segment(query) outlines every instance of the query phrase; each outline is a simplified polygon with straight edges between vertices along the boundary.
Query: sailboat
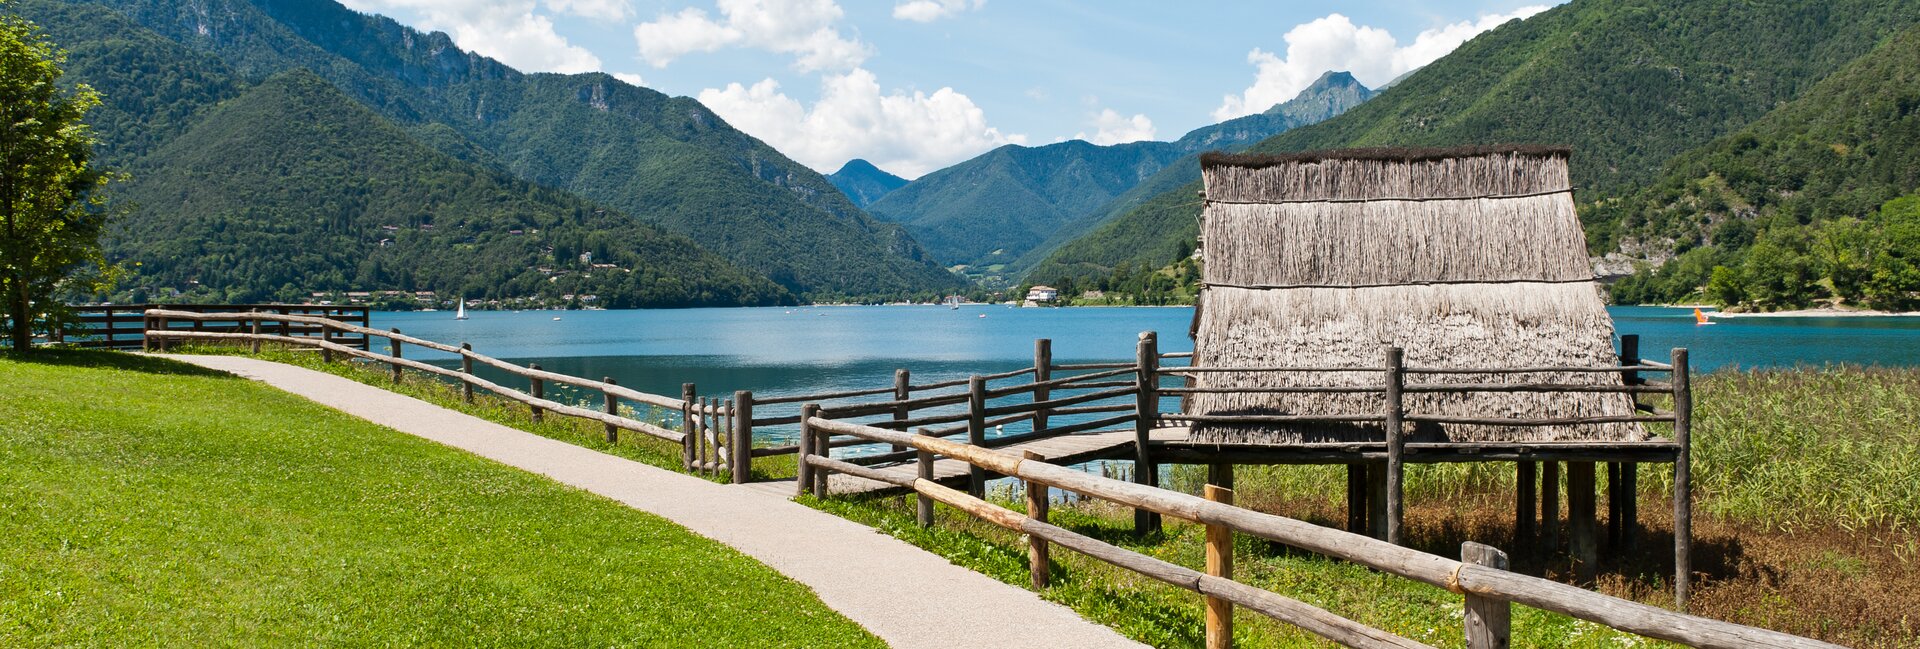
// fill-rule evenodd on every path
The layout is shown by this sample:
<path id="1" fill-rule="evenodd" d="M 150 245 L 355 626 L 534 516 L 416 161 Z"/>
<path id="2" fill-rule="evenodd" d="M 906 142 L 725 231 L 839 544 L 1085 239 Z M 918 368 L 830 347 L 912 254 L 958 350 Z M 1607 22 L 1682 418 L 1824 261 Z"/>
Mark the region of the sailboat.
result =
<path id="1" fill-rule="evenodd" d="M 458 302 L 458 308 L 455 317 L 456 320 L 465 320 L 469 318 L 465 310 L 463 299 Z"/>
<path id="2" fill-rule="evenodd" d="M 950 310 L 958 310 L 961 303 L 961 299 L 958 295 L 947 297 L 946 304 L 949 306 Z"/>
<path id="3" fill-rule="evenodd" d="M 1715 323 L 1711 321 L 1705 313 L 1698 308 L 1694 308 L 1694 314 L 1696 325 L 1710 325 Z"/>

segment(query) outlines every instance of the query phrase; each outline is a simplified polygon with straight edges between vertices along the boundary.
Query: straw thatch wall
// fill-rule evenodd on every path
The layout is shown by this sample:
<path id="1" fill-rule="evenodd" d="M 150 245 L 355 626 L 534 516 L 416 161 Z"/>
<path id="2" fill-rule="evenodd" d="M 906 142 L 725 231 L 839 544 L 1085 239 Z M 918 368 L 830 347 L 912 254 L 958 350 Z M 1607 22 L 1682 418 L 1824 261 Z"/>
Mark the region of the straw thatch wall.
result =
<path id="1" fill-rule="evenodd" d="M 1196 317 L 1196 365 L 1214 367 L 1382 367 L 1385 346 L 1403 347 L 1407 367 L 1466 368 L 1615 365 L 1611 323 L 1594 285 L 1568 183 L 1565 148 L 1501 147 L 1497 148 L 1348 150 L 1269 157 L 1210 155 L 1202 159 L 1207 192 L 1203 307 Z M 1631 398 L 1614 393 L 1506 393 L 1406 394 L 1404 404 L 1409 414 L 1528 418 L 1631 415 Z M 1203 414 L 1343 415 L 1381 413 L 1379 394 L 1196 394 L 1188 411 Z M 1415 441 L 1639 440 L 1646 436 L 1638 424 L 1608 424 L 1550 427 L 1501 427 L 1429 424 L 1412 430 Z M 1193 427 L 1197 442 L 1287 444 L 1309 442 L 1382 440 L 1379 425 L 1204 424 Z M 1208 373 L 1194 378 L 1203 387 L 1380 386 L 1384 377 L 1378 371 L 1347 373 Z M 1409 375 L 1407 382 L 1620 384 L 1619 374 L 1568 373 L 1553 375 Z"/>

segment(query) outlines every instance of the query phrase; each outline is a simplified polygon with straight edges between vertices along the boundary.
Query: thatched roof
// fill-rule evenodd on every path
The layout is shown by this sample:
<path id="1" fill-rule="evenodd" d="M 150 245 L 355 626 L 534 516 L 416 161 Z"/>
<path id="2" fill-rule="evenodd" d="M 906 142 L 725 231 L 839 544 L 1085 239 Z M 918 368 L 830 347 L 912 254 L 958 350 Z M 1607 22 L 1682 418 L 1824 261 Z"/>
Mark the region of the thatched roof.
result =
<path id="1" fill-rule="evenodd" d="M 1203 235 L 1206 254 L 1202 308 L 1197 316 L 1195 365 L 1222 367 L 1381 367 L 1386 345 L 1402 346 L 1408 367 L 1482 368 L 1615 365 L 1611 323 L 1593 281 L 1567 175 L 1567 149 L 1542 147 L 1476 147 L 1456 149 L 1364 149 L 1263 157 L 1211 155 L 1202 158 L 1207 194 Z M 1410 413 L 1528 418 L 1633 414 L 1625 394 L 1512 393 L 1408 394 L 1404 404 Z M 1188 411 L 1203 414 L 1374 415 L 1382 410 L 1378 394 L 1241 394 L 1193 394 Z M 1624 440 L 1645 438 L 1640 427 L 1624 423 L 1546 428 L 1514 428 L 1458 425 L 1429 426 L 1414 433 L 1420 441 Z M 1194 441 L 1230 443 L 1379 440 L 1384 436 L 1378 425 L 1202 425 L 1194 426 Z M 1347 386 L 1380 385 L 1380 372 L 1201 374 L 1195 383 L 1208 387 Z M 1618 374 L 1566 373 L 1551 375 L 1413 375 L 1408 382 L 1620 383 Z"/>

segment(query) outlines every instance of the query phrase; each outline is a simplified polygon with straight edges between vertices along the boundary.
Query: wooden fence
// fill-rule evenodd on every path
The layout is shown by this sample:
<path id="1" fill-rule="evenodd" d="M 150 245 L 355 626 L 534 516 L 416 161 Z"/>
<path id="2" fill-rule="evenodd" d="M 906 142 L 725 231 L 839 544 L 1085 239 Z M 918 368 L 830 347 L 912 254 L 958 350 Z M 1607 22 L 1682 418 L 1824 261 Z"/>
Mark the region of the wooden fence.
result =
<path id="1" fill-rule="evenodd" d="M 157 321 L 147 318 L 146 311 L 156 309 L 203 314 L 214 313 L 248 312 L 314 316 L 363 327 L 370 325 L 369 307 L 302 304 L 261 304 L 239 305 L 179 304 L 162 305 L 139 304 L 135 305 L 90 305 L 69 307 L 78 316 L 76 322 L 55 332 L 51 341 L 89 348 L 141 349 L 146 347 L 145 334 L 148 330 L 176 326 L 195 331 L 217 331 L 236 332 L 246 330 L 250 322 L 238 320 L 176 319 Z M 310 336 L 320 334 L 320 329 L 312 325 L 282 321 L 270 328 L 268 332 L 284 336 Z M 331 341 L 367 349 L 369 342 L 365 337 L 355 334 L 343 334 Z"/>
<path id="2" fill-rule="evenodd" d="M 1189 354 L 1160 354 L 1151 335 L 1143 335 L 1135 363 L 1056 364 L 1046 341 L 1036 343 L 1034 366 L 1006 372 L 916 385 L 902 369 L 891 387 L 754 400 L 751 391 L 734 392 L 732 399 L 699 398 L 689 383 L 679 399 L 649 394 L 620 386 L 507 363 L 458 347 L 320 317 L 271 313 L 209 313 L 156 309 L 145 314 L 159 320 L 248 322 L 247 332 L 160 327 L 144 333 L 160 349 L 172 338 L 300 345 L 389 365 L 396 381 L 408 368 L 458 381 L 469 400 L 475 387 L 527 404 L 536 420 L 548 412 L 603 422 L 610 441 L 626 430 L 680 443 L 689 471 L 730 471 L 736 483 L 749 479 L 752 458 L 796 453 L 800 489 L 825 498 L 830 474 L 847 474 L 916 494 L 921 525 L 930 525 L 935 501 L 1029 536 L 1031 578 L 1036 588 L 1047 587 L 1051 543 L 1205 596 L 1209 647 L 1231 646 L 1231 606 L 1243 607 L 1351 647 L 1422 647 L 1426 645 L 1357 623 L 1295 599 L 1234 581 L 1231 556 L 1233 534 L 1251 535 L 1449 590 L 1466 598 L 1464 632 L 1470 647 L 1507 647 L 1511 603 L 1572 616 L 1638 635 L 1700 647 L 1832 647 L 1810 639 L 1693 616 L 1507 571 L 1505 554 L 1490 547 L 1468 542 L 1459 561 L 1400 546 L 1387 540 L 1235 507 L 1230 488 L 1209 484 L 1204 497 L 1165 490 L 1153 483 L 1151 430 L 1200 416 L 1160 413 L 1160 398 L 1194 394 L 1206 388 L 1163 387 L 1162 379 L 1211 372 L 1290 371 L 1379 371 L 1385 383 L 1358 389 L 1378 391 L 1388 407 L 1382 412 L 1323 415 L 1324 419 L 1535 426 L 1618 421 L 1670 422 L 1674 426 L 1677 493 L 1687 490 L 1686 453 L 1691 404 L 1685 349 L 1675 351 L 1672 365 L 1637 360 L 1616 367 L 1471 369 L 1405 368 L 1388 349 L 1379 368 L 1258 368 L 1160 367 Z M 1595 385 L 1406 382 L 1407 375 L 1618 372 L 1629 379 L 1611 391 L 1673 394 L 1673 410 L 1607 418 L 1523 419 L 1448 417 L 1405 412 L 1396 396 L 1411 392 L 1518 390 L 1593 392 Z M 1207 526 L 1207 570 L 1198 571 L 1138 553 L 1047 523 L 1047 508 L 1053 488 L 1133 508 L 1143 516 L 1171 516 Z M 1144 465 L 1133 482 L 1110 479 L 1007 450 L 1008 446 L 1113 426 L 1134 435 L 1129 451 Z M 984 482 L 996 475 L 1022 480 L 1027 490 L 1025 514 L 985 501 Z M 1388 438 L 1376 454 L 1367 444 L 1346 444 L 1363 459 L 1379 458 L 1391 468 L 1420 448 L 1389 428 Z M 601 392 L 607 407 L 594 409 L 552 401 L 543 395 L 547 382 Z M 753 449 L 754 426 L 799 425 L 798 444 Z M 680 412 L 680 430 L 621 414 L 623 402 Z M 404 358 L 403 344 L 459 355 L 462 368 L 454 370 Z M 967 465 L 967 492 L 942 484 L 932 473 L 940 458 Z M 529 380 L 525 393 L 473 375 L 474 362 Z M 335 333 L 388 340 L 386 355 L 335 342 Z M 1691 499 L 1676 498 L 1676 537 L 1686 539 Z M 1013 422 L 1030 422 L 1031 432 L 988 438 L 987 428 Z M 883 445 L 892 449 L 836 459 L 830 450 L 855 445 Z M 315 326 L 321 335 L 282 335 L 262 322 Z M 1396 470 L 1382 475 L 1389 514 L 1398 498 Z M 888 462 L 913 466 L 911 475 L 875 468 Z M 1667 384 L 1646 383 L 1640 374 L 1670 372 Z M 1263 421 L 1308 421 L 1291 415 L 1268 415 Z M 1677 568 L 1683 581 L 1689 569 L 1681 552 Z M 1489 459 L 1508 459 L 1494 448 Z M 1064 416 L 1084 421 L 1056 424 Z M 965 432 L 966 442 L 946 439 Z"/>

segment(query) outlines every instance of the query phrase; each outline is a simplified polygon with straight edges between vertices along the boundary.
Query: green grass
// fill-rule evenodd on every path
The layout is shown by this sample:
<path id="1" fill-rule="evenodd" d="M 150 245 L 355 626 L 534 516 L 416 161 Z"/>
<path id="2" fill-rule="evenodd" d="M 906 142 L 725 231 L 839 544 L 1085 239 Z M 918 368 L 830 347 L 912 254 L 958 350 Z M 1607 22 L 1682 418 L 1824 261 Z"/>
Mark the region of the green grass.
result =
<path id="1" fill-rule="evenodd" d="M 822 604 L 804 588 L 740 554 L 661 519 L 520 471 L 355 419 L 259 384 L 171 362 L 110 353 L 55 351 L 0 362 L 0 539 L 0 646 L 269 645 L 304 643 L 335 645 L 878 646 L 878 641 Z"/>

